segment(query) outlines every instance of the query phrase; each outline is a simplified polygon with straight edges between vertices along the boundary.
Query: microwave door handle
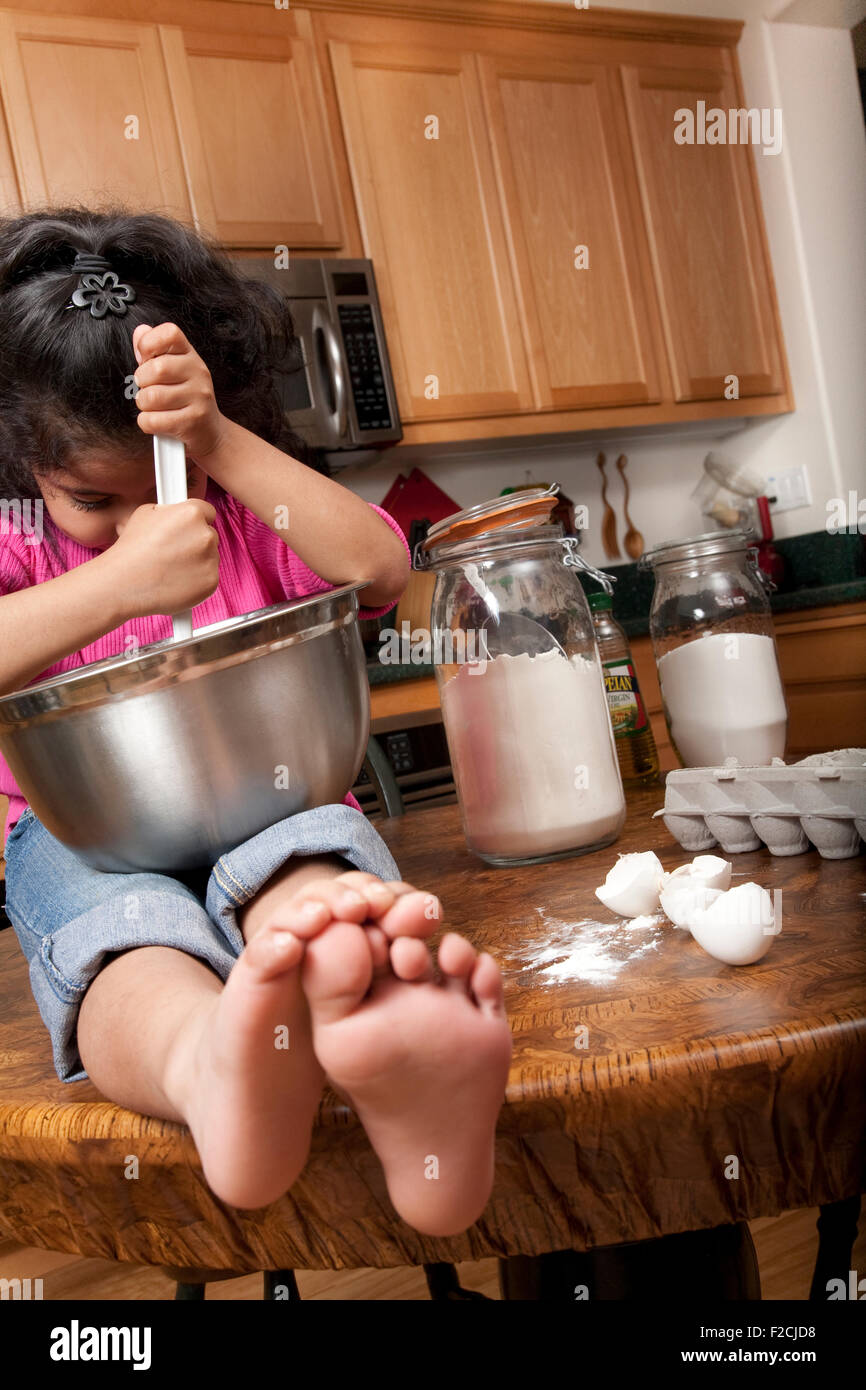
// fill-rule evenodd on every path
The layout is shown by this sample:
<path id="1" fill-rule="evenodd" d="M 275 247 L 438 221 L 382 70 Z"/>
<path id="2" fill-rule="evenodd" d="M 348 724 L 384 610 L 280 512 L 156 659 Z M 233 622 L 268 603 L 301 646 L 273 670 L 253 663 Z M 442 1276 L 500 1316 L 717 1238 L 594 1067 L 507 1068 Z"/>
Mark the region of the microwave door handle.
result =
<path id="1" fill-rule="evenodd" d="M 325 314 L 317 314 L 316 327 L 321 330 L 326 348 L 327 355 L 334 391 L 336 427 L 338 438 L 343 440 L 347 431 L 347 390 L 342 355 L 333 324 Z"/>

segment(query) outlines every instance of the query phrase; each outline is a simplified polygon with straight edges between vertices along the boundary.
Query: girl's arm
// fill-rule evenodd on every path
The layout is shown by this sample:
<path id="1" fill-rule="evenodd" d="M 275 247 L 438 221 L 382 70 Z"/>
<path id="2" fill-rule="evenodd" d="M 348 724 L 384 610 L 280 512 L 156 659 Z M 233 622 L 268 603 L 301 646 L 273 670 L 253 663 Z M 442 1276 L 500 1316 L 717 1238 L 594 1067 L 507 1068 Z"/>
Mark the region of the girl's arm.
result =
<path id="1" fill-rule="evenodd" d="M 116 542 L 99 555 L 54 579 L 0 596 L 0 695 L 20 689 L 60 659 L 87 646 L 131 619 L 155 613 L 170 614 L 192 608 L 215 592 L 218 582 L 218 540 L 213 525 L 215 509 L 204 500 L 192 499 L 169 506 L 144 505 L 136 509 L 121 530 Z"/>
<path id="2" fill-rule="evenodd" d="M 381 608 L 396 602 L 405 588 L 409 572 L 406 550 L 396 533 L 359 497 L 272 446 L 220 413 L 208 368 L 176 324 L 165 323 L 155 326 L 137 325 L 132 340 L 138 365 L 135 375 L 139 426 L 146 434 L 166 434 L 182 439 L 191 458 L 220 486 L 262 520 L 309 568 L 333 585 L 371 580 L 363 594 L 364 607 Z"/>
<path id="3" fill-rule="evenodd" d="M 196 455 L 196 461 L 214 481 L 262 520 L 312 570 L 333 585 L 366 579 L 374 581 L 360 595 L 365 608 L 379 608 L 397 600 L 405 588 L 409 570 L 406 551 L 398 536 L 366 502 L 341 485 L 305 466 L 234 422 L 224 419 L 219 445 L 207 456 Z"/>
<path id="4" fill-rule="evenodd" d="M 121 624 L 128 615 L 123 610 L 122 593 L 114 581 L 113 567 L 109 561 L 109 551 L 54 579 L 0 597 L 0 696 L 22 688 L 42 672 L 67 655 L 88 645 Z"/>

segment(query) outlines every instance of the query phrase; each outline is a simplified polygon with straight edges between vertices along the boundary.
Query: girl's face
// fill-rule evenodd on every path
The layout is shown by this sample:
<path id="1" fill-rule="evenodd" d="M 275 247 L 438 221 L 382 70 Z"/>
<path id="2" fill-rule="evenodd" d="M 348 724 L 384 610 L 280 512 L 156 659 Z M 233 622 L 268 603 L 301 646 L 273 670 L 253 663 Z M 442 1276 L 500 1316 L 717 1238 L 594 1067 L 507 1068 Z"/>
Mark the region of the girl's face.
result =
<path id="1" fill-rule="evenodd" d="M 47 511 L 54 524 L 69 537 L 87 548 L 105 550 L 118 539 L 118 526 L 123 527 L 136 508 L 157 501 L 152 452 L 119 460 L 116 453 L 88 453 L 71 458 L 64 468 L 37 478 Z M 190 497 L 204 499 L 207 485 L 207 475 L 188 458 L 188 493 Z"/>

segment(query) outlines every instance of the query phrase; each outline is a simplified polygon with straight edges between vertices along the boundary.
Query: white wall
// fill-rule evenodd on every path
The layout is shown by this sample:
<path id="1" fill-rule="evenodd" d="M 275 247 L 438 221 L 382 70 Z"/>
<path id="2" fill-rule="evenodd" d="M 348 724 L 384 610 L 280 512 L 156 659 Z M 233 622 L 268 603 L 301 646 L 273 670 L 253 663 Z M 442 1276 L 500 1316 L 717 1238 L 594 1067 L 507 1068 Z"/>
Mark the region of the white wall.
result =
<path id="1" fill-rule="evenodd" d="M 866 330 L 866 141 L 850 36 L 846 29 L 764 21 L 784 8 L 783 0 L 632 0 L 608 0 L 608 7 L 747 19 L 738 51 L 748 105 L 783 109 L 783 148 L 780 156 L 757 156 L 756 161 L 796 404 L 794 414 L 742 427 L 675 431 L 662 438 L 621 434 L 603 439 L 579 434 L 553 448 L 541 438 L 447 450 L 399 449 L 371 469 L 343 471 L 340 479 L 370 501 L 380 501 L 396 474 L 417 464 L 462 507 L 497 494 L 503 486 L 523 483 L 527 467 L 537 481 L 558 481 L 574 500 L 590 506 L 590 528 L 582 545 L 587 559 L 602 564 L 600 491 L 595 456 L 600 446 L 608 454 L 609 496 L 621 516 L 621 489 L 611 464 L 621 449 L 628 453 L 632 519 L 649 544 L 704 528 L 689 494 L 698 479 L 705 454 L 712 446 L 745 461 L 765 477 L 798 463 L 807 465 L 814 503 L 775 517 L 776 535 L 787 536 L 824 528 L 827 500 L 866 486 Z"/>
<path id="2" fill-rule="evenodd" d="M 768 473 L 796 462 L 806 462 L 813 489 L 813 507 L 780 516 L 778 534 L 794 534 L 823 526 L 827 500 L 864 486 L 866 449 L 866 139 L 850 34 L 844 29 L 777 23 L 748 24 L 739 47 L 744 83 L 750 105 L 780 107 L 783 112 L 784 144 L 779 157 L 758 157 L 757 164 L 797 408 L 792 416 L 752 426 L 742 439 L 740 454 Z"/>

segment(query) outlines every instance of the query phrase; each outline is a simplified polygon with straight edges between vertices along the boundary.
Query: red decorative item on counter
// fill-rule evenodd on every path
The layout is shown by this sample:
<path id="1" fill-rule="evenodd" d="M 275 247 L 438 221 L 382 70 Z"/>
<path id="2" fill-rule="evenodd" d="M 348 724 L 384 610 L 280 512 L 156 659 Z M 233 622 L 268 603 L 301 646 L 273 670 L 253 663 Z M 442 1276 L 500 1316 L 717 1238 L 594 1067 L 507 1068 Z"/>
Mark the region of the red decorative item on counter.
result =
<path id="1" fill-rule="evenodd" d="M 416 466 L 406 479 L 401 473 L 396 478 L 381 504 L 399 525 L 408 539 L 412 522 L 425 519 L 433 524 L 459 511 L 459 506 Z"/>
<path id="2" fill-rule="evenodd" d="M 762 538 L 758 546 L 757 559 L 758 566 L 773 582 L 776 586 L 780 586 L 784 580 L 786 568 L 785 561 L 772 544 L 773 538 L 773 530 L 770 515 L 768 497 L 760 496 L 756 499 L 761 524 Z"/>

